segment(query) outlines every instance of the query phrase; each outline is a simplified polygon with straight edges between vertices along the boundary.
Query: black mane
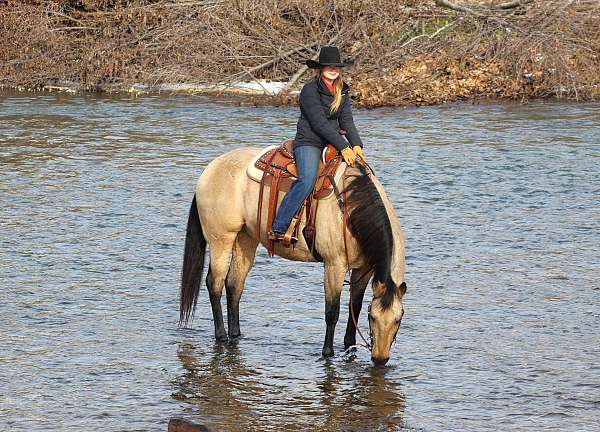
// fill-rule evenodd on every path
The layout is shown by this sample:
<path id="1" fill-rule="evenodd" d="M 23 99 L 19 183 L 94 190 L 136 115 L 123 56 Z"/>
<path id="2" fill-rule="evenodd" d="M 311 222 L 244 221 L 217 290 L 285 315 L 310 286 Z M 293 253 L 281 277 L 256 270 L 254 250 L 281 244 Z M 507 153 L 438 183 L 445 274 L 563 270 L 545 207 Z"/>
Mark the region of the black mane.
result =
<path id="1" fill-rule="evenodd" d="M 357 164 L 360 174 L 351 176 L 353 178 L 346 188 L 347 203 L 349 210 L 348 223 L 350 231 L 356 239 L 367 262 L 369 267 L 373 272 L 373 282 L 379 282 L 385 284 L 385 290 L 381 300 L 382 308 L 387 308 L 391 305 L 396 288 L 391 276 L 391 271 L 393 248 L 393 236 L 392 227 L 382 198 L 363 165 Z"/>

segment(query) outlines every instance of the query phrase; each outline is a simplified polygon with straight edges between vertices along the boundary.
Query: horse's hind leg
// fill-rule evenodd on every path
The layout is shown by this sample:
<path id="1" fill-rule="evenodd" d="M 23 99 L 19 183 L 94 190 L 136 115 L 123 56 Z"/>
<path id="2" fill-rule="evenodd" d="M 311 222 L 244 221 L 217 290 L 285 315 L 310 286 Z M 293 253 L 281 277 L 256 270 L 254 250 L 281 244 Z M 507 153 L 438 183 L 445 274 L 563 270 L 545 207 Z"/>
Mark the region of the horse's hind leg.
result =
<path id="1" fill-rule="evenodd" d="M 353 269 L 352 271 L 350 283 L 351 284 L 350 291 L 352 295 L 351 301 L 355 317 L 357 323 L 361 310 L 365 291 L 369 280 L 372 275 L 372 271 L 364 268 Z M 357 330 L 352 317 L 352 310 L 349 310 L 348 322 L 344 339 L 345 350 L 356 344 L 356 332 Z"/>
<path id="2" fill-rule="evenodd" d="M 228 326 L 228 333 L 230 338 L 235 338 L 240 336 L 239 314 L 239 303 L 244 287 L 246 278 L 254 262 L 258 241 L 243 231 L 239 231 L 233 249 L 233 255 L 225 283 L 227 298 Z"/>
<path id="3" fill-rule="evenodd" d="M 227 337 L 225 332 L 222 311 L 220 302 L 229 263 L 229 259 L 235 238 L 236 233 L 227 233 L 217 240 L 210 242 L 210 267 L 206 281 L 210 299 L 213 315 L 213 319 L 215 330 L 215 338 L 219 341 L 226 341 Z"/>

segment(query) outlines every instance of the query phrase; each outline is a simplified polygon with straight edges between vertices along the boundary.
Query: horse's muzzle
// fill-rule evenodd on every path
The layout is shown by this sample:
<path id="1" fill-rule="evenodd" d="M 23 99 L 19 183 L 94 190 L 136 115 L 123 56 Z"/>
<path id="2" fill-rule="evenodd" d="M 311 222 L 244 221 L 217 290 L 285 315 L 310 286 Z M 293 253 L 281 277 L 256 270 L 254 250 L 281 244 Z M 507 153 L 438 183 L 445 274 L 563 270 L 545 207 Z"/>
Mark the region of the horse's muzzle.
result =
<path id="1" fill-rule="evenodd" d="M 389 358 L 390 357 L 385 358 L 381 358 L 373 357 L 372 355 L 371 359 L 374 364 L 378 366 L 382 366 L 386 364 L 388 362 Z"/>

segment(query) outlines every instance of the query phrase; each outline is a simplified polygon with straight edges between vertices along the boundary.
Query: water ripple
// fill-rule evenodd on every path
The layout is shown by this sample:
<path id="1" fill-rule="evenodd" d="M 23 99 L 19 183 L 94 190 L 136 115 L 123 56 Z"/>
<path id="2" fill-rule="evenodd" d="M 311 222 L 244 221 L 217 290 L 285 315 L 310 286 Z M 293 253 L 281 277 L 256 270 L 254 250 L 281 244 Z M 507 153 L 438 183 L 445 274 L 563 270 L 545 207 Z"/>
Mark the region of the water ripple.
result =
<path id="1" fill-rule="evenodd" d="M 367 155 L 405 225 L 409 285 L 405 318 L 388 367 L 372 368 L 368 350 L 343 355 L 342 337 L 347 313 L 345 291 L 332 360 L 319 356 L 324 335 L 322 264 L 296 264 L 269 257 L 260 249 L 241 304 L 242 338 L 234 344 L 214 344 L 210 306 L 203 290 L 192 329 L 177 329 L 179 276 L 186 218 L 197 176 L 213 157 L 244 145 L 266 146 L 294 134 L 296 108 L 235 107 L 196 97 L 129 97 L 0 95 L 0 336 L 3 348 L 0 352 L 0 425 L 9 430 L 165 430 L 170 417 L 185 417 L 220 430 L 569 430 L 597 430 L 600 386 L 598 375 L 600 313 L 596 310 L 600 276 L 598 138 L 600 107 L 596 104 L 467 105 L 434 108 L 358 110 L 355 116 L 366 143 Z"/>

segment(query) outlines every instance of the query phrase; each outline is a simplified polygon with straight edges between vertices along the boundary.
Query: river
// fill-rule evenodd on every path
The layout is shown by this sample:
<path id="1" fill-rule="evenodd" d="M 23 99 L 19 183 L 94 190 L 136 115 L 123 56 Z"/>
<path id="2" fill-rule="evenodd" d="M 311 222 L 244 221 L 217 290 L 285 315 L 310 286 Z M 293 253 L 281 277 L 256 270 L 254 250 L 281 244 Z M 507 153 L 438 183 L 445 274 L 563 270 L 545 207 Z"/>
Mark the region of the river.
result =
<path id="1" fill-rule="evenodd" d="M 178 291 L 186 220 L 197 177 L 212 158 L 244 145 L 268 146 L 294 134 L 297 108 L 239 106 L 194 96 L 115 97 L 91 95 L 0 93 L 0 100 L 0 429 L 12 431 L 166 431 L 169 418 L 184 418 L 221 431 L 338 430 L 367 431 L 597 430 L 600 419 L 600 104 L 533 103 L 526 105 L 465 104 L 434 107 L 357 110 L 354 117 L 365 142 L 366 153 L 404 224 L 407 248 L 407 291 L 404 320 L 387 367 L 374 368 L 367 350 L 359 349 L 354 356 L 343 355 L 343 336 L 348 309 L 346 289 L 331 360 L 320 356 L 325 331 L 322 264 L 300 264 L 269 257 L 261 247 L 242 298 L 240 318 L 243 336 L 236 344 L 215 344 L 208 295 L 202 290 L 192 328 L 178 329 Z"/>

